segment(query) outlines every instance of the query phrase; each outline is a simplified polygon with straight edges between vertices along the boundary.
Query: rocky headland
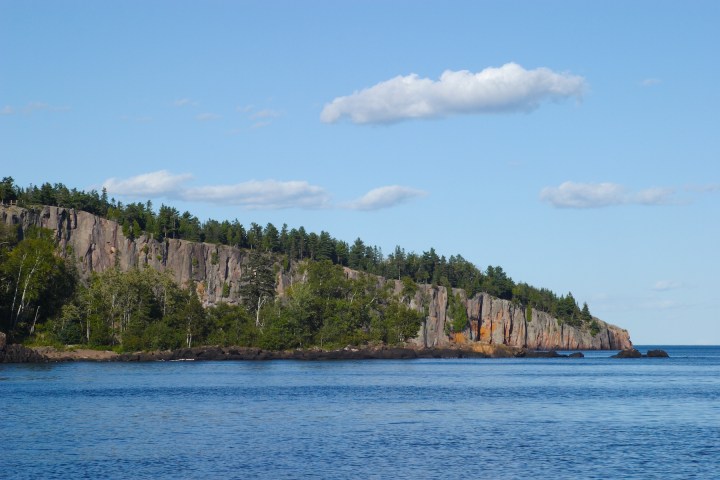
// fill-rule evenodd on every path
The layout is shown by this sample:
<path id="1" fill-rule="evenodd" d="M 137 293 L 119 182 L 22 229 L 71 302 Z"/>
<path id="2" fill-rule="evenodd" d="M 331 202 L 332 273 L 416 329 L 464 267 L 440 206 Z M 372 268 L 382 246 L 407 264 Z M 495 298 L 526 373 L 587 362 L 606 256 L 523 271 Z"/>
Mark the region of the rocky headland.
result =
<path id="1" fill-rule="evenodd" d="M 0 222 L 25 229 L 32 225 L 49 229 L 54 232 L 61 254 L 75 261 L 81 277 L 87 279 L 92 272 L 101 272 L 115 266 L 124 271 L 145 265 L 162 272 L 168 272 L 180 286 L 195 282 L 199 296 L 206 307 L 224 302 L 234 304 L 240 303 L 241 279 L 249 261 L 248 251 L 227 246 L 170 239 L 161 241 L 142 235 L 135 239 L 127 239 L 116 222 L 81 211 L 49 206 L 33 209 L 2 206 L 0 210 Z M 594 332 L 586 327 L 576 327 L 561 322 L 547 313 L 533 309 L 528 318 L 524 307 L 481 293 L 469 298 L 463 289 L 448 289 L 442 286 L 420 285 L 409 303 L 412 308 L 426 312 L 426 318 L 412 343 L 413 351 L 450 348 L 456 345 L 490 345 L 511 347 L 528 350 L 620 350 L 632 348 L 629 332 L 594 317 L 597 328 Z M 468 327 L 462 332 L 448 336 L 448 297 L 458 294 L 468 315 Z M 279 271 L 276 280 L 277 294 L 281 296 L 293 282 L 301 281 L 292 267 L 286 271 Z M 396 294 L 402 291 L 402 282 L 378 277 L 378 282 L 393 282 Z M 345 268 L 346 275 L 353 278 L 361 273 Z"/>

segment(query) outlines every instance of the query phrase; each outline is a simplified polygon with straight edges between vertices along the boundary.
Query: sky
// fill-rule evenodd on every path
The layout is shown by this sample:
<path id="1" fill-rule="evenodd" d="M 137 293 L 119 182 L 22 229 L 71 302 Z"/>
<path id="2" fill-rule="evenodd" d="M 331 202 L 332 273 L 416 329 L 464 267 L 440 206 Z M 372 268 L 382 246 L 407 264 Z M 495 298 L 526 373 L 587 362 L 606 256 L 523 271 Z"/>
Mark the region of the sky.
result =
<path id="1" fill-rule="evenodd" d="M 20 187 L 48 182 L 86 190 L 107 188 L 110 196 L 124 203 L 151 200 L 206 218 L 322 230 L 350 243 L 358 237 L 390 254 L 397 245 L 419 254 L 432 248 L 446 257 L 458 254 L 482 268 L 499 264 L 514 280 L 572 295 L 602 320 L 627 328 L 635 344 L 720 344 L 720 121 L 719 2 L 715 1 L 371 1 L 133 1 L 115 2 L 0 0 L 0 176 L 12 176 Z"/>

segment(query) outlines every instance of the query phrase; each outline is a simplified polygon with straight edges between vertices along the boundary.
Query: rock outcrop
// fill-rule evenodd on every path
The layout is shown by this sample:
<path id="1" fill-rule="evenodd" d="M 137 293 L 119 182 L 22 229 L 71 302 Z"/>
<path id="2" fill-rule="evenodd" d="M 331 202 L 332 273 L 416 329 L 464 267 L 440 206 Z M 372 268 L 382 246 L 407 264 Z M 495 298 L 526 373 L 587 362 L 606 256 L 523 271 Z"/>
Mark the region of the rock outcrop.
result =
<path id="1" fill-rule="evenodd" d="M 647 354 L 643 354 L 635 348 L 628 348 L 622 350 L 610 358 L 619 358 L 623 359 L 632 358 L 669 358 L 668 353 L 663 350 L 658 349 L 654 350 L 649 350 Z"/>
<path id="2" fill-rule="evenodd" d="M 93 272 L 101 272 L 114 266 L 124 271 L 135 267 L 146 266 L 169 273 L 178 284 L 183 285 L 193 281 L 205 306 L 221 303 L 239 303 L 240 280 L 249 260 L 246 251 L 227 246 L 170 239 L 159 241 L 144 235 L 132 240 L 123 235 L 121 227 L 115 222 L 82 211 L 46 206 L 34 211 L 17 207 L 0 207 L 0 221 L 24 229 L 32 225 L 54 230 L 62 255 L 71 256 L 76 260 L 81 277 L 86 278 Z M 480 294 L 468 299 L 463 290 L 453 288 L 452 295 L 459 294 L 468 314 L 469 324 L 468 329 L 451 339 L 448 333 L 448 290 L 442 286 L 419 285 L 415 296 L 409 300 L 411 307 L 427 313 L 425 320 L 413 344 L 422 347 L 444 347 L 453 343 L 474 342 L 542 350 L 610 349 L 617 350 L 632 348 L 628 331 L 596 319 L 598 330 L 594 335 L 588 328 L 578 328 L 560 323 L 547 313 L 533 310 L 530 321 L 526 320 L 524 308 L 486 294 Z M 295 279 L 291 272 L 279 272 L 277 282 L 277 291 L 280 296 Z M 395 280 L 395 293 L 402 292 L 401 282 Z M 355 277 L 360 273 L 346 269 L 348 277 Z"/>
<path id="3" fill-rule="evenodd" d="M 0 332 L 0 363 L 39 363 L 46 362 L 47 358 L 34 350 L 18 344 L 7 344 L 7 338 L 5 333 Z"/>

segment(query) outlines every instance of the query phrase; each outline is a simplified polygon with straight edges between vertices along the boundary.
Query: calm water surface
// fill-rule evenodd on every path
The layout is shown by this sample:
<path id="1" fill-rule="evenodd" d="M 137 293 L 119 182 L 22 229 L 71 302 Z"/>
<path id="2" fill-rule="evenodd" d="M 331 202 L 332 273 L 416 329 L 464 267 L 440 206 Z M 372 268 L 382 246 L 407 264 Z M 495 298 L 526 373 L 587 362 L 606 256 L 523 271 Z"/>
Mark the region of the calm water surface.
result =
<path id="1" fill-rule="evenodd" d="M 671 359 L 616 360 L 607 358 L 612 352 L 587 352 L 585 359 L 499 359 L 301 362 L 292 361 L 127 363 L 118 364 L 72 363 L 45 365 L 0 365 L 0 461 L 3 478 L 491 478 L 720 478 L 720 347 L 665 347 Z"/>

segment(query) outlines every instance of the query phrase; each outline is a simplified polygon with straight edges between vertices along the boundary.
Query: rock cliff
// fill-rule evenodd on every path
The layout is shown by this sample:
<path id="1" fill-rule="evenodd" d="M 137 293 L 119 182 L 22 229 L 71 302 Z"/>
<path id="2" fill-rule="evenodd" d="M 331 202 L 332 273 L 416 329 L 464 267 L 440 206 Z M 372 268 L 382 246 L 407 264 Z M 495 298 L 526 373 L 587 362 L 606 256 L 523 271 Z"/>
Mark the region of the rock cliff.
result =
<path id="1" fill-rule="evenodd" d="M 124 270 L 146 265 L 158 270 L 169 272 L 178 284 L 185 285 L 192 281 L 196 282 L 198 293 L 206 306 L 223 302 L 238 303 L 241 276 L 248 262 L 246 251 L 226 246 L 169 239 L 159 242 L 146 236 L 131 240 L 125 237 L 118 223 L 81 211 L 47 206 L 40 209 L 30 210 L 17 207 L 0 207 L 0 221 L 23 228 L 34 225 L 53 230 L 62 253 L 76 260 L 81 277 L 87 278 L 92 271 L 101 272 L 114 266 Z M 411 308 L 426 312 L 426 318 L 414 343 L 419 346 L 442 347 L 454 342 L 474 342 L 540 349 L 626 349 L 632 346 L 628 331 L 596 319 L 600 330 L 594 335 L 586 328 L 578 328 L 560 323 L 547 313 L 533 310 L 530 321 L 526 320 L 524 308 L 486 294 L 478 294 L 468 299 L 463 290 L 453 289 L 453 295 L 459 294 L 468 313 L 469 327 L 453 339 L 447 334 L 448 310 L 448 292 L 445 287 L 419 285 L 414 297 L 410 299 Z M 278 294 L 282 295 L 292 279 L 292 275 L 279 273 L 277 284 Z M 395 280 L 395 293 L 402 291 L 401 282 Z M 348 277 L 358 276 L 358 272 L 346 269 Z"/>

